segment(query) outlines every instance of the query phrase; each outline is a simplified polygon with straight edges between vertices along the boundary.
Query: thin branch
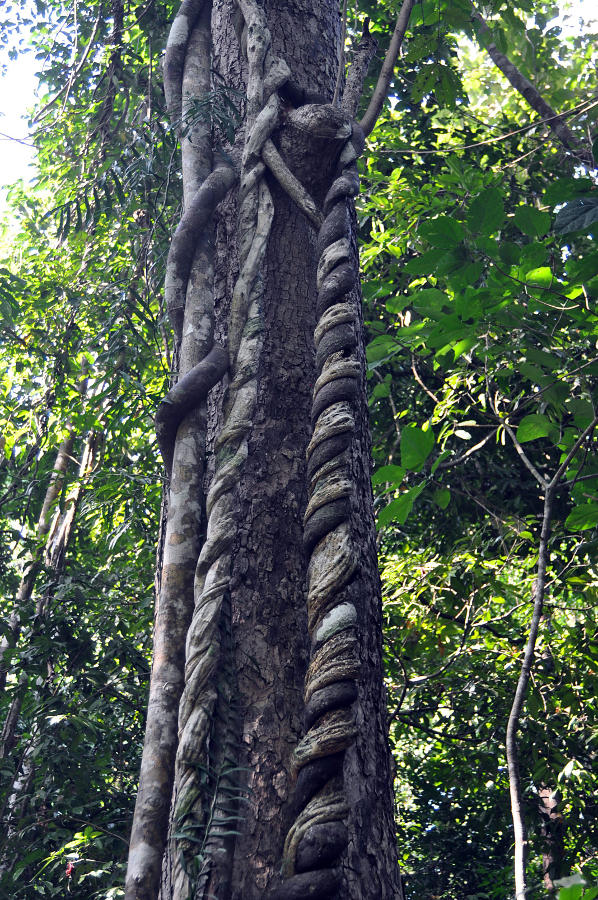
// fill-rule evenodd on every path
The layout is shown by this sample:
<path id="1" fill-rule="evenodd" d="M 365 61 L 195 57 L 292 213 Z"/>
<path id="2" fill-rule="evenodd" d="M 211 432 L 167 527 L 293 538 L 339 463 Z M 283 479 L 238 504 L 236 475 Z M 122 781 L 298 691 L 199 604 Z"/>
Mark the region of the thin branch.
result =
<path id="1" fill-rule="evenodd" d="M 100 6 L 99 12 L 94 23 L 90 38 L 82 57 L 77 67 L 71 74 L 63 86 L 42 108 L 32 119 L 33 124 L 40 122 L 45 116 L 48 111 L 59 99 L 66 91 L 65 103 L 71 89 L 82 70 L 92 49 L 102 16 L 103 12 L 103 6 Z"/>
<path id="2" fill-rule="evenodd" d="M 590 155 L 560 116 L 545 100 L 537 89 L 504 54 L 500 52 L 492 39 L 492 32 L 486 21 L 479 12 L 472 8 L 472 20 L 477 24 L 479 33 L 483 40 L 482 45 L 495 64 L 515 89 L 538 114 L 549 119 L 549 125 L 564 147 L 579 157 L 587 164 L 591 164 Z"/>
<path id="3" fill-rule="evenodd" d="M 527 893 L 527 875 L 526 871 L 527 851 L 527 834 L 522 809 L 522 791 L 518 756 L 517 731 L 530 678 L 537 638 L 542 617 L 547 578 L 548 550 L 548 542 L 551 528 L 553 500 L 560 479 L 583 442 L 598 424 L 597 415 L 577 439 L 549 482 L 544 479 L 545 489 L 543 520 L 538 552 L 538 561 L 534 595 L 534 605 L 528 638 L 517 686 L 507 726 L 506 741 L 506 750 L 515 841 L 515 878 L 516 900 L 525 900 Z"/>
<path id="4" fill-rule="evenodd" d="M 415 378 L 417 382 L 427 395 L 437 404 L 441 403 L 438 398 L 425 384 L 422 379 L 417 370 L 416 363 L 416 359 L 415 354 L 411 353 L 411 369 Z"/>
<path id="5" fill-rule="evenodd" d="M 399 12 L 392 38 L 379 74 L 378 80 L 366 112 L 359 123 L 366 137 L 370 134 L 375 125 L 385 100 L 399 52 L 415 0 L 404 0 Z"/>
<path id="6" fill-rule="evenodd" d="M 548 485 L 549 490 L 556 488 L 558 482 L 566 470 L 569 464 L 584 441 L 591 433 L 598 424 L 598 417 L 597 415 L 586 428 L 575 442 L 562 463 L 559 467 Z"/>
<path id="7" fill-rule="evenodd" d="M 378 41 L 369 31 L 369 18 L 365 18 L 363 29 L 362 38 L 353 52 L 351 64 L 348 71 L 342 100 L 341 107 L 350 117 L 355 119 L 363 91 L 364 82 L 369 70 L 370 65 L 378 47 Z"/>
<path id="8" fill-rule="evenodd" d="M 535 129 L 540 125 L 551 122 L 555 118 L 562 119 L 566 117 L 586 113 L 598 105 L 598 100 L 583 101 L 575 106 L 559 114 L 555 114 L 548 117 L 533 121 L 526 125 L 509 131 L 501 135 L 472 143 L 432 150 L 404 148 L 390 150 L 378 149 L 378 153 L 386 153 L 396 155 L 412 154 L 417 155 L 440 155 L 445 156 L 449 153 L 456 153 L 501 142 L 515 136 Z"/>
<path id="9" fill-rule="evenodd" d="M 535 467 L 523 449 L 514 432 L 510 425 L 507 422 L 503 422 L 505 428 L 514 445 L 516 451 L 525 465 L 538 483 L 545 489 L 549 488 L 549 483 Z"/>
<path id="10" fill-rule="evenodd" d="M 516 900 L 526 900 L 527 892 L 527 878 L 526 867 L 528 851 L 527 832 L 522 808 L 523 798 L 518 753 L 517 732 L 532 668 L 536 643 L 543 610 L 548 554 L 548 546 L 552 517 L 553 489 L 546 489 L 542 529 L 540 540 L 537 571 L 534 593 L 534 605 L 528 638 L 520 673 L 508 721 L 505 742 L 512 816 L 515 842 L 515 857 L 514 861 Z"/>
<path id="11" fill-rule="evenodd" d="M 475 452 L 483 447 L 497 432 L 497 428 L 494 428 L 489 434 L 476 444 L 471 447 L 465 452 L 453 460 L 449 460 L 439 463 L 438 468 L 440 470 L 445 470 L 458 465 Z"/>

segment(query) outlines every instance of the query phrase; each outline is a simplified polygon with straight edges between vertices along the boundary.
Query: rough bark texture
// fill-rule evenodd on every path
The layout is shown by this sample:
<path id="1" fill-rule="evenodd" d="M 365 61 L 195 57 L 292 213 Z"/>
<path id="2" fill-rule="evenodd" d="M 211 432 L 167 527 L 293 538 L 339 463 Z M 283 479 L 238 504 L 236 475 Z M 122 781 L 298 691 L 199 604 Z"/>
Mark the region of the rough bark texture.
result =
<path id="1" fill-rule="evenodd" d="M 543 839 L 542 858 L 543 882 L 547 893 L 552 896 L 556 895 L 557 890 L 554 881 L 560 877 L 565 853 L 564 841 L 566 829 L 565 820 L 559 808 L 559 800 L 558 793 L 549 787 L 543 786 L 538 790 L 538 808 L 541 824 L 541 834 Z"/>
<path id="2" fill-rule="evenodd" d="M 293 815 L 293 778 L 290 770 L 291 754 L 303 732 L 303 682 L 308 656 L 305 598 L 307 556 L 303 552 L 302 521 L 306 502 L 305 451 L 310 438 L 311 397 L 315 374 L 313 331 L 316 321 L 316 230 L 272 178 L 268 178 L 276 211 L 266 261 L 264 310 L 266 333 L 260 368 L 258 409 L 249 444 L 249 456 L 241 478 L 241 524 L 238 546 L 234 548 L 232 578 L 234 649 L 242 723 L 239 765 L 247 770 L 247 811 L 235 846 L 231 898 L 257 900 L 276 882 L 284 839 Z M 366 406 L 362 399 L 351 468 L 359 486 L 353 517 L 362 559 L 362 574 L 353 587 L 364 610 L 362 656 L 364 674 L 356 714 L 363 732 L 346 762 L 351 794 L 349 823 L 350 851 L 345 861 L 343 897 L 369 899 L 399 896 L 381 677 L 380 603 L 369 479 L 369 443 Z M 306 96 L 333 97 L 341 29 L 337 2 L 287 4 L 280 0 L 264 4 L 275 52 L 290 65 L 292 83 Z M 289 167 L 320 204 L 333 172 L 323 178 L 321 150 L 309 155 L 309 143 L 284 137 L 294 127 L 291 115 L 274 141 Z M 233 30 L 228 2 L 215 2 L 213 20 L 216 71 L 231 85 L 241 87 L 243 68 L 238 40 Z M 235 217 L 232 201 L 222 213 L 219 227 L 216 306 L 221 323 L 226 314 L 236 272 L 231 251 L 235 244 Z"/>
<path id="3" fill-rule="evenodd" d="M 304 549 L 303 517 L 306 505 L 306 449 L 311 436 L 312 391 L 316 376 L 314 333 L 316 318 L 317 213 L 295 188 L 295 202 L 269 171 L 264 177 L 272 197 L 274 217 L 261 276 L 260 313 L 264 325 L 257 372 L 257 404 L 252 408 L 247 456 L 235 485 L 234 536 L 226 551 L 230 558 L 230 579 L 222 607 L 210 735 L 207 740 L 208 760 L 224 735 L 239 772 L 237 779 L 246 801 L 238 804 L 239 820 L 230 826 L 239 833 L 216 843 L 220 855 L 193 886 L 184 881 L 176 849 L 181 818 L 175 814 L 162 873 L 161 900 L 181 900 L 181 891 L 197 900 L 215 896 L 220 900 L 262 900 L 279 882 L 284 839 L 293 820 L 296 803 L 291 759 L 303 732 L 303 684 L 309 656 L 306 604 L 307 555 Z M 370 900 L 401 897 L 396 857 L 381 667 L 380 601 L 369 477 L 369 444 L 364 372 L 362 367 L 355 436 L 350 452 L 350 471 L 355 480 L 351 513 L 360 572 L 348 591 L 363 612 L 359 624 L 362 673 L 355 715 L 362 733 L 345 761 L 350 807 L 346 829 L 339 824 L 333 836 L 339 847 L 350 845 L 340 863 L 342 888 L 337 894 L 338 871 L 330 869 L 317 896 Z M 281 93 L 286 103 L 281 124 L 263 158 L 273 172 L 278 154 L 320 207 L 333 178 L 336 161 L 325 136 L 317 146 L 293 108 L 307 102 L 331 102 L 338 66 L 341 25 L 337 0 L 288 4 L 282 0 L 264 0 L 263 7 L 272 39 L 272 53 L 288 64 L 292 77 Z M 236 195 L 230 194 L 217 213 L 215 272 L 215 341 L 227 347 L 227 324 L 239 266 Z M 246 93 L 247 66 L 242 45 L 255 39 L 229 0 L 215 0 L 212 16 L 215 80 Z M 231 389 L 226 383 L 215 388 L 209 404 L 208 449 L 217 457 L 218 437 Z M 184 766 L 191 758 L 181 712 L 175 793 L 190 783 Z M 212 458 L 204 490 L 217 483 L 219 460 Z M 232 377 L 239 334 L 228 341 Z M 310 869 L 309 855 L 319 848 L 304 846 L 300 865 Z M 241 134 L 230 156 L 240 163 Z M 357 352 L 363 365 L 361 333 Z M 206 817 L 206 805 L 198 804 L 198 811 Z M 180 710 L 186 705 L 187 681 Z M 221 725 L 222 713 L 228 716 L 228 725 Z M 223 673 L 236 673 L 224 683 Z M 180 813 L 189 820 L 188 807 Z"/>

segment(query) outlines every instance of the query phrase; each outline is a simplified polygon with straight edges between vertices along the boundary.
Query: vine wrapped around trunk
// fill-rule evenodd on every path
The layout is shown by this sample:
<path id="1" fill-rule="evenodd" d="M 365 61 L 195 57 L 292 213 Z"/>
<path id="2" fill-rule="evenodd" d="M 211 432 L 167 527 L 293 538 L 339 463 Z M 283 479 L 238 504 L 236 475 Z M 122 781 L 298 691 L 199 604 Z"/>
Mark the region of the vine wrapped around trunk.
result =
<path id="1" fill-rule="evenodd" d="M 318 236 L 317 305 L 318 322 L 315 333 L 317 379 L 314 387 L 312 411 L 313 435 L 307 450 L 308 503 L 304 519 L 304 542 L 310 554 L 308 573 L 308 627 L 311 640 L 311 658 L 305 682 L 305 735 L 294 752 L 294 766 L 298 774 L 295 795 L 296 818 L 286 837 L 283 860 L 284 883 L 270 894 L 273 900 L 337 896 L 341 883 L 341 870 L 335 867 L 349 840 L 345 820 L 348 810 L 342 777 L 345 750 L 354 742 L 356 727 L 352 706 L 358 694 L 359 656 L 357 651 L 359 610 L 343 592 L 356 575 L 356 559 L 349 525 L 353 487 L 350 465 L 350 448 L 355 428 L 354 407 L 361 369 L 356 353 L 356 311 L 352 294 L 358 279 L 351 243 L 351 222 L 348 203 L 360 190 L 356 162 L 365 142 L 359 125 L 346 123 L 348 140 L 340 155 L 337 173 L 324 202 L 324 220 Z"/>

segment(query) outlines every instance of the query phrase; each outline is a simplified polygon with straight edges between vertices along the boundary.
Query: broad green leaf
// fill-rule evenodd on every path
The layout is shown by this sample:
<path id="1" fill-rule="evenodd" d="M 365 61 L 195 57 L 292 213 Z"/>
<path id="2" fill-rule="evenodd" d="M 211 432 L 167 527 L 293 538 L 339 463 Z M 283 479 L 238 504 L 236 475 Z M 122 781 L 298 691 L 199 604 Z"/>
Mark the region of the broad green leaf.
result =
<path id="1" fill-rule="evenodd" d="M 524 362 L 519 365 L 519 372 L 526 379 L 536 384 L 543 386 L 548 383 L 548 377 L 546 373 L 536 366 Z"/>
<path id="2" fill-rule="evenodd" d="M 554 275 L 550 267 L 546 266 L 529 270 L 525 275 L 525 280 L 528 285 L 537 285 L 543 287 L 550 287 L 554 281 Z"/>
<path id="3" fill-rule="evenodd" d="M 521 246 L 512 242 L 504 241 L 500 243 L 499 251 L 500 259 L 509 266 L 514 266 L 519 264 L 521 257 Z"/>
<path id="4" fill-rule="evenodd" d="M 421 224 L 418 230 L 419 234 L 427 240 L 433 247 L 450 249 L 458 245 L 463 239 L 464 233 L 462 225 L 455 219 L 449 216 L 441 215 L 434 219 L 428 220 Z"/>
<path id="5" fill-rule="evenodd" d="M 566 403 L 567 408 L 571 410 L 573 414 L 575 424 L 582 429 L 588 426 L 594 417 L 594 409 L 592 404 L 587 400 L 575 398 Z"/>
<path id="6" fill-rule="evenodd" d="M 399 295 L 388 300 L 385 305 L 387 311 L 392 314 L 397 314 L 403 311 L 411 302 L 411 298 Z"/>
<path id="7" fill-rule="evenodd" d="M 525 350 L 526 358 L 537 365 L 552 371 L 558 368 L 562 365 L 562 361 L 559 357 L 540 349 L 530 347 Z"/>
<path id="8" fill-rule="evenodd" d="M 505 220 L 505 214 L 504 205 L 501 193 L 496 188 L 492 187 L 483 191 L 474 198 L 469 207 L 467 218 L 468 226 L 471 232 L 481 234 L 490 235 L 498 230 Z"/>
<path id="9" fill-rule="evenodd" d="M 385 382 L 384 383 L 380 383 L 375 386 L 371 394 L 371 400 L 376 399 L 388 397 L 390 393 L 390 384 Z"/>
<path id="10" fill-rule="evenodd" d="M 372 483 L 376 485 L 384 483 L 391 483 L 398 487 L 401 483 L 405 475 L 405 469 L 397 465 L 391 464 L 380 467 L 377 469 L 372 478 Z"/>
<path id="11" fill-rule="evenodd" d="M 583 885 L 577 884 L 568 887 L 564 887 L 559 890 L 558 896 L 558 900 L 581 900 L 585 897 Z"/>
<path id="12" fill-rule="evenodd" d="M 397 521 L 400 525 L 404 524 L 412 509 L 415 501 L 425 488 L 425 482 L 407 490 L 381 510 L 378 516 L 378 526 L 383 527 L 393 521 Z"/>
<path id="13" fill-rule="evenodd" d="M 477 343 L 476 337 L 466 337 L 455 344 L 453 348 L 454 356 L 455 361 L 462 355 L 474 347 Z"/>
<path id="14" fill-rule="evenodd" d="M 411 423 L 404 428 L 401 437 L 400 447 L 401 455 L 401 464 L 407 469 L 414 471 L 420 471 L 431 452 L 434 445 L 434 435 L 431 428 L 423 429 L 415 424 Z"/>
<path id="15" fill-rule="evenodd" d="M 568 275 L 573 281 L 579 281 L 583 282 L 587 281 L 598 274 L 598 253 L 589 253 L 578 259 L 572 258 L 567 261 L 565 268 Z"/>
<path id="16" fill-rule="evenodd" d="M 555 221 L 555 231 L 559 233 L 563 234 L 579 230 L 585 230 L 598 221 L 598 197 L 591 195 L 579 197 L 568 202 L 557 213 Z"/>
<path id="17" fill-rule="evenodd" d="M 433 288 L 427 288 L 417 292 L 412 299 L 414 309 L 421 314 L 435 318 L 442 315 L 442 309 L 450 304 L 448 296 L 440 290 Z"/>
<path id="18" fill-rule="evenodd" d="M 520 443 L 524 443 L 548 436 L 553 428 L 552 424 L 547 417 L 539 414 L 533 414 L 524 417 L 518 426 L 516 434 L 517 439 Z"/>
<path id="19" fill-rule="evenodd" d="M 434 502 L 443 510 L 447 508 L 450 502 L 451 496 L 451 491 L 447 488 L 439 488 L 434 492 L 433 497 Z"/>
<path id="20" fill-rule="evenodd" d="M 373 339 L 368 345 L 366 349 L 366 356 L 368 363 L 374 363 L 387 358 L 392 352 L 397 350 L 397 345 L 395 339 L 390 335 L 382 335 Z"/>
<path id="21" fill-rule="evenodd" d="M 454 260 L 453 254 L 442 248 L 434 248 L 408 261 L 404 266 L 404 271 L 410 274 L 420 276 L 427 276 L 435 274 L 439 274 L 446 271 L 446 266 L 452 265 Z"/>
<path id="22" fill-rule="evenodd" d="M 521 249 L 521 253 L 520 270 L 523 277 L 526 272 L 532 269 L 538 268 L 548 263 L 550 258 L 548 250 L 543 244 L 534 242 L 527 245 Z"/>
<path id="23" fill-rule="evenodd" d="M 514 221 L 517 227 L 525 234 L 533 238 L 538 238 L 542 237 L 548 232 L 551 222 L 551 217 L 549 213 L 541 211 L 532 206 L 520 206 L 515 210 Z"/>
<path id="24" fill-rule="evenodd" d="M 598 523 L 598 503 L 589 502 L 575 507 L 573 509 L 567 518 L 565 524 L 570 531 L 583 531 L 595 527 Z"/>

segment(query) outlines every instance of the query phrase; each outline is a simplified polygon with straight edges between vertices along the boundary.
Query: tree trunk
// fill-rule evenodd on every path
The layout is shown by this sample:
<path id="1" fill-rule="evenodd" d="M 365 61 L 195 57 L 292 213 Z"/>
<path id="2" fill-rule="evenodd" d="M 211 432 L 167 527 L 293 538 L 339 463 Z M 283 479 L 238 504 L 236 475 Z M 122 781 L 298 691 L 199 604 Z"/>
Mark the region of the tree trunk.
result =
<path id="1" fill-rule="evenodd" d="M 543 881 L 546 892 L 551 896 L 556 895 L 557 889 L 554 882 L 560 877 L 565 852 L 564 844 L 566 825 L 564 818 L 559 809 L 558 793 L 549 787 L 543 786 L 538 791 L 539 802 L 538 807 L 541 824 L 541 834 L 543 841 L 542 858 Z"/>
<path id="2" fill-rule="evenodd" d="M 170 831 L 162 873 L 161 900 L 216 897 L 220 900 L 258 900 L 280 885 L 284 841 L 297 813 L 292 755 L 303 735 L 304 683 L 309 657 L 306 600 L 309 554 L 304 547 L 303 520 L 307 502 L 306 450 L 311 438 L 312 391 L 317 377 L 315 352 L 317 241 L 319 212 L 306 215 L 267 171 L 264 180 L 272 198 L 273 219 L 261 272 L 259 311 L 263 327 L 255 375 L 256 399 L 247 429 L 247 454 L 234 485 L 235 503 L 227 562 L 228 592 L 222 596 L 216 667 L 204 706 L 212 716 L 206 763 L 193 759 L 188 742 L 189 672 L 179 718 L 179 744 Z M 344 788 L 347 804 L 348 847 L 339 862 L 343 885 L 312 896 L 375 900 L 400 898 L 381 657 L 381 609 L 369 474 L 370 456 L 361 319 L 357 313 L 358 398 L 354 405 L 355 425 L 347 459 L 353 485 L 349 523 L 356 573 L 342 591 L 342 603 L 358 608 L 359 695 L 353 709 L 358 734 L 344 759 Z M 337 78 L 341 27 L 337 0 L 288 4 L 282 0 L 266 0 L 262 6 L 272 40 L 271 53 L 286 62 L 292 74 L 280 92 L 286 107 L 272 140 L 287 166 L 320 207 L 332 183 L 342 144 L 329 130 L 309 130 L 294 113 L 306 103 L 331 103 Z M 248 331 L 239 338 L 227 325 L 239 272 L 238 197 L 233 191 L 217 212 L 214 291 L 216 340 L 231 349 L 239 339 L 241 358 Z M 212 15 L 214 88 L 223 83 L 246 95 L 248 74 L 242 49 L 246 38 L 250 61 L 257 30 L 239 28 L 238 12 L 228 0 L 215 0 Z M 236 372 L 233 358 L 231 382 L 214 390 L 209 404 L 208 447 L 212 485 L 217 481 L 221 430 L 232 403 Z M 210 859 L 200 857 L 189 809 L 194 803 L 206 822 L 215 810 L 221 817 L 203 851 Z M 195 767 L 212 786 L 212 801 L 199 803 L 188 786 Z M 188 857 L 181 874 L 181 822 L 185 822 Z M 241 166 L 242 134 L 229 154 Z M 187 669 L 195 657 L 193 637 L 187 639 Z M 207 564 L 200 559 L 197 576 L 205 584 Z M 361 300 L 355 290 L 347 299 L 356 311 Z M 255 120 L 250 85 L 247 117 Z M 196 591 L 196 614 L 206 596 Z M 357 252 L 353 238 L 351 254 L 356 269 Z M 242 0 L 240 8 L 261 9 Z M 196 873 L 188 868 L 196 852 Z"/>

